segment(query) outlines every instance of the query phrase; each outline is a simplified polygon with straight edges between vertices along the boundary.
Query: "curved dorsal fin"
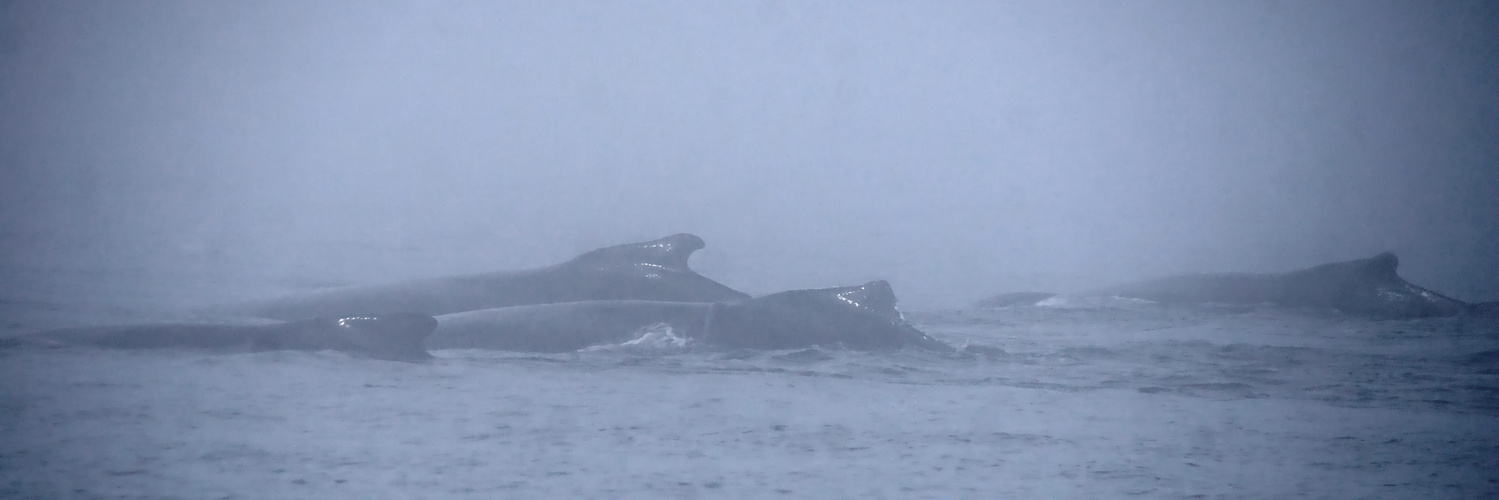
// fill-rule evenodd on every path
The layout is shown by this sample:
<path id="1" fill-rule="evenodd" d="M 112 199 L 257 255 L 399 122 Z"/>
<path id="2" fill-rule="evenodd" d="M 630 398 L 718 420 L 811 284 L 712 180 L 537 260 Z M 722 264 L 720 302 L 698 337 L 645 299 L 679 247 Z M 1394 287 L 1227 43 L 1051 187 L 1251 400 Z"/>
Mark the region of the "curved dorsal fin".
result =
<path id="1" fill-rule="evenodd" d="M 1287 273 L 1285 275 L 1297 279 L 1331 279 L 1354 280 L 1358 282 L 1388 282 L 1400 280 L 1396 271 L 1398 266 L 1398 257 L 1390 252 L 1383 252 L 1372 257 L 1360 259 L 1323 264 Z"/>
<path id="2" fill-rule="evenodd" d="M 566 264 L 573 265 L 584 265 L 592 267 L 604 267 L 647 264 L 674 270 L 689 271 L 688 260 L 692 253 L 705 247 L 705 243 L 700 237 L 687 233 L 681 233 L 651 241 L 618 245 L 594 250 L 581 255 Z"/>
<path id="3" fill-rule="evenodd" d="M 1397 277 L 1398 257 L 1394 254 L 1390 252 L 1383 252 L 1379 254 L 1359 262 L 1364 273 L 1385 279 L 1392 279 Z"/>

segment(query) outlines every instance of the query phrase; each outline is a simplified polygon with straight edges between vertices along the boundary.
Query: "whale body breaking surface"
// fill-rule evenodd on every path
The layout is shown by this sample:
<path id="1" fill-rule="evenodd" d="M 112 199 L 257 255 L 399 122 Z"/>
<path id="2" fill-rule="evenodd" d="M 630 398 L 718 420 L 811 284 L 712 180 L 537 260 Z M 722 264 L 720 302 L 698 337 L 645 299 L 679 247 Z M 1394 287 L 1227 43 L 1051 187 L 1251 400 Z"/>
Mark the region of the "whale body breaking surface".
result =
<path id="1" fill-rule="evenodd" d="M 494 272 L 378 285 L 345 287 L 225 307 L 224 312 L 284 320 L 295 320 L 318 317 L 374 315 L 391 312 L 438 315 L 510 306 L 598 300 L 642 300 L 708 302 L 746 299 L 747 295 L 698 274 L 687 265 L 690 255 L 706 245 L 697 235 L 682 233 L 651 241 L 600 248 L 555 265 L 530 270 Z"/>
<path id="2" fill-rule="evenodd" d="M 920 332 L 903 319 L 890 284 L 880 279 L 857 286 L 787 291 L 754 298 L 698 274 L 687 265 L 691 254 L 705 245 L 699 236 L 683 233 L 651 241 L 599 248 L 557 265 L 524 271 L 491 273 L 379 285 L 348 287 L 218 308 L 227 314 L 280 321 L 272 324 L 179 323 L 130 325 L 49 331 L 31 336 L 32 340 L 58 344 L 83 344 L 111 348 L 177 348 L 229 352 L 252 352 L 272 350 L 334 350 L 360 356 L 408 361 L 428 358 L 427 349 L 470 348 L 542 352 L 568 352 L 601 345 L 631 342 L 661 327 L 680 343 L 722 349 L 779 349 L 816 347 L 870 350 L 913 348 L 951 352 L 951 347 Z"/>
<path id="3" fill-rule="evenodd" d="M 1397 274 L 1398 259 L 1393 253 L 1385 252 L 1369 258 L 1325 264 L 1285 273 L 1222 273 L 1181 275 L 1123 284 L 1075 295 L 1062 295 L 1040 292 L 1021 292 L 1000 294 L 973 304 L 981 308 L 1033 305 L 1064 297 L 1116 297 L 1177 304 L 1226 304 L 1249 305 L 1267 304 L 1295 308 L 1335 309 L 1348 314 L 1377 318 L 1410 318 L 1448 316 L 1468 313 L 1483 314 L 1487 306 L 1471 305 L 1410 283 Z"/>
<path id="4" fill-rule="evenodd" d="M 368 317 L 321 318 L 265 324 L 176 323 L 71 328 L 45 331 L 16 339 L 17 343 L 30 343 L 53 347 L 80 345 L 118 349 L 183 349 L 222 353 L 237 353 L 279 351 L 337 351 L 356 356 L 387 360 L 416 361 L 431 358 L 421 343 L 438 325 L 434 318 L 421 314 L 395 313 Z"/>
<path id="5" fill-rule="evenodd" d="M 683 233 L 651 241 L 600 248 L 553 266 L 514 272 L 500 272 L 380 285 L 349 287 L 225 307 L 221 310 L 258 318 L 261 324 L 209 323 L 144 324 L 45 331 L 12 341 L 58 345 L 82 344 L 110 348 L 178 348 L 225 352 L 252 352 L 276 350 L 333 350 L 364 357 L 406 361 L 429 359 L 428 349 L 485 349 L 536 352 L 568 352 L 608 345 L 637 344 L 654 335 L 675 346 L 691 345 L 715 349 L 790 349 L 814 347 L 871 351 L 909 348 L 951 353 L 955 348 L 914 328 L 898 310 L 892 286 L 881 279 L 856 286 L 786 291 L 753 298 L 694 272 L 687 264 L 691 254 L 705 245 L 699 236 Z M 1239 273 L 1184 275 L 1119 285 L 1072 297 L 1113 297 L 1157 303 L 1277 305 L 1286 307 L 1331 309 L 1372 318 L 1410 318 L 1493 313 L 1493 304 L 1470 305 L 1407 282 L 1396 273 L 1398 258 L 1385 252 L 1367 259 L 1325 264 L 1286 273 Z M 997 295 L 975 305 L 986 308 L 1054 303 L 1067 297 L 1033 291 Z"/>
<path id="6" fill-rule="evenodd" d="M 886 281 L 875 281 L 858 286 L 788 291 L 745 300 L 710 303 L 647 301 L 595 301 L 500 308 L 438 316 L 438 328 L 425 342 L 429 349 L 471 348 L 545 352 L 567 352 L 602 344 L 630 342 L 657 325 L 667 325 L 675 335 L 716 348 L 779 349 L 818 347 L 864 350 L 893 349 L 908 347 L 940 351 L 953 351 L 951 347 L 926 335 L 907 323 L 895 306 L 894 292 Z"/>

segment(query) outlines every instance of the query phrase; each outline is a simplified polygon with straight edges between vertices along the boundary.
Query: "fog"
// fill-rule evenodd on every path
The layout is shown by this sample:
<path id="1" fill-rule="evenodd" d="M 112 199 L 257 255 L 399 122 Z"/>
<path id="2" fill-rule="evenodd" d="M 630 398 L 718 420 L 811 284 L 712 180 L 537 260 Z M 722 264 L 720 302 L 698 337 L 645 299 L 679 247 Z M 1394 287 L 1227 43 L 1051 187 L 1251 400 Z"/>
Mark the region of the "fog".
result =
<path id="1" fill-rule="evenodd" d="M 700 273 L 752 294 L 889 279 L 906 305 L 952 308 L 1003 290 L 1070 290 L 1162 274 L 1205 271 L 1276 271 L 1394 251 L 1410 281 L 1470 301 L 1499 299 L 1499 21 L 1499 9 L 1483 2 L 685 2 L 588 2 L 5 2 L 0 7 L 0 241 L 10 290 L 46 290 L 55 272 L 137 273 L 143 281 L 191 284 L 227 294 L 242 286 L 307 287 L 541 266 L 602 246 L 692 231 L 709 243 L 692 261 Z"/>

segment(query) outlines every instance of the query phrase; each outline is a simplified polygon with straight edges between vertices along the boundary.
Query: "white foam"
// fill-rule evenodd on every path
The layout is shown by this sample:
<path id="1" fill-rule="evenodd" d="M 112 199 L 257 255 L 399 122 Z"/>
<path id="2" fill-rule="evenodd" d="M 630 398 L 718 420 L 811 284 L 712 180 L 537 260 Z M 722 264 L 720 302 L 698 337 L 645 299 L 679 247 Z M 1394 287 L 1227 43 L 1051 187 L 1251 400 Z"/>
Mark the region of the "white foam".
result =
<path id="1" fill-rule="evenodd" d="M 1154 304 L 1154 302 L 1144 299 L 1115 296 L 1069 296 L 1057 295 L 1040 301 L 1034 304 L 1038 307 L 1067 308 L 1089 309 L 1094 308 L 1130 308 L 1145 305 Z"/>
<path id="2" fill-rule="evenodd" d="M 686 347 L 690 339 L 676 335 L 672 327 L 666 323 L 655 323 L 638 329 L 634 338 L 619 344 L 609 344 L 592 346 L 583 350 L 588 351 L 615 350 L 649 351 L 654 352 L 679 350 Z"/>

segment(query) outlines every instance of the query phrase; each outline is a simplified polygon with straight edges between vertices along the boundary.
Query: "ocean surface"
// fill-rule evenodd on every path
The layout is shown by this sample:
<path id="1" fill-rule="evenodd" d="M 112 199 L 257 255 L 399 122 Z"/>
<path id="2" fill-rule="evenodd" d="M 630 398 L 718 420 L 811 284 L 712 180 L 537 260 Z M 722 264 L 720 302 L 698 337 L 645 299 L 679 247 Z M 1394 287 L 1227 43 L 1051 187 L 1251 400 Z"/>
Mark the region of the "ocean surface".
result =
<path id="1" fill-rule="evenodd" d="M 1499 498 L 1499 321 L 1490 317 L 1371 321 L 1326 311 L 1241 307 L 1171 307 L 1129 300 L 1103 299 L 991 310 L 907 310 L 908 321 L 963 351 L 948 355 L 919 352 L 866 353 L 823 349 L 731 352 L 704 350 L 665 331 L 648 331 L 634 342 L 557 355 L 460 350 L 437 351 L 431 363 L 403 363 L 356 358 L 333 352 L 279 352 L 221 355 L 192 352 L 19 347 L 0 348 L 0 498 L 23 498 L 1126 498 Z M 7 272 L 8 283 L 51 284 L 10 288 L 0 299 L 0 326 L 5 337 L 68 326 L 196 319 L 192 307 L 224 298 L 144 275 L 78 272 L 59 278 L 41 268 Z"/>

